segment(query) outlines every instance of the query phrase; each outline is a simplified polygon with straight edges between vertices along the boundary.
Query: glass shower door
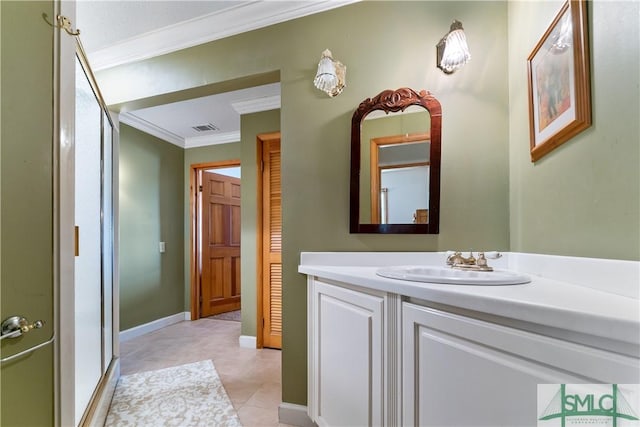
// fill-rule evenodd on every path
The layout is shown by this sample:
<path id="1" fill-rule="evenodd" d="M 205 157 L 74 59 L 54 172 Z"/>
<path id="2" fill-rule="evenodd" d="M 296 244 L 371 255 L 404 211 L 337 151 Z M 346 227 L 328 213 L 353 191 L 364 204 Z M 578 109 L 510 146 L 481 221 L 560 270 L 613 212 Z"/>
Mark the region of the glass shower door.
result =
<path id="1" fill-rule="evenodd" d="M 113 215 L 112 182 L 113 152 L 112 148 L 113 134 L 112 125 L 79 58 L 76 58 L 75 162 L 75 222 L 76 226 L 75 293 L 74 311 L 75 315 L 75 406 L 75 425 L 79 424 L 101 379 L 107 370 L 113 356 Z"/>

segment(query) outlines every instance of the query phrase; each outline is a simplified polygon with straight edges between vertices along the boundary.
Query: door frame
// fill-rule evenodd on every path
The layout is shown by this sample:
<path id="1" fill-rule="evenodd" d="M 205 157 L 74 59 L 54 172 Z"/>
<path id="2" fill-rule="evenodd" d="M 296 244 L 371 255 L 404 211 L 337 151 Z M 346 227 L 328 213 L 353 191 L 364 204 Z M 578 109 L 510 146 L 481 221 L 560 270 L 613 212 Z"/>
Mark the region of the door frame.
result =
<path id="1" fill-rule="evenodd" d="M 191 320 L 199 320 L 201 312 L 199 303 L 200 293 L 198 277 L 198 253 L 199 249 L 198 240 L 198 228 L 197 224 L 198 218 L 198 190 L 197 186 L 198 181 L 197 176 L 199 170 L 220 168 L 225 167 L 241 167 L 241 163 L 240 159 L 232 159 L 217 161 L 191 164 L 189 175 L 189 209 L 190 239 L 189 244 L 190 258 L 189 262 L 190 270 L 190 306 Z"/>
<path id="2" fill-rule="evenodd" d="M 264 144 L 274 139 L 281 139 L 281 131 L 262 133 L 256 136 L 257 156 L 257 189 L 256 236 L 256 248 L 257 252 L 256 273 L 257 280 L 256 287 L 257 314 L 256 319 L 256 348 L 263 348 L 264 340 L 264 332 L 263 321 L 264 317 L 263 302 L 263 266 L 264 262 L 263 255 L 263 248 L 264 243 L 263 234 L 263 174 L 264 166 L 262 161 L 264 148 Z"/>
<path id="3" fill-rule="evenodd" d="M 55 328 L 57 332 L 56 347 L 54 354 L 55 385 L 54 408 L 56 426 L 73 425 L 75 417 L 75 318 L 74 314 L 75 294 L 75 142 L 75 65 L 76 41 L 62 30 L 54 31 L 54 47 L 57 51 L 54 55 L 54 127 L 54 198 L 54 268 L 54 304 Z M 56 15 L 63 15 L 75 22 L 75 2 L 56 1 Z"/>
<path id="4" fill-rule="evenodd" d="M 76 246 L 75 223 L 75 122 L 76 54 L 78 54 L 98 99 L 102 112 L 107 113 L 113 125 L 112 142 L 112 217 L 113 237 L 112 255 L 112 357 L 90 400 L 80 424 L 88 425 L 104 423 L 113 393 L 120 374 L 119 345 L 119 211 L 119 124 L 116 116 L 109 111 L 99 90 L 93 73 L 87 66 L 86 54 L 78 41 L 59 27 L 54 33 L 54 116 L 53 163 L 54 257 L 54 328 L 55 332 L 54 349 L 54 425 L 59 426 L 73 425 L 75 417 L 75 286 L 75 254 Z M 76 25 L 76 3 L 56 0 L 54 4 L 55 16 L 63 15 Z"/>

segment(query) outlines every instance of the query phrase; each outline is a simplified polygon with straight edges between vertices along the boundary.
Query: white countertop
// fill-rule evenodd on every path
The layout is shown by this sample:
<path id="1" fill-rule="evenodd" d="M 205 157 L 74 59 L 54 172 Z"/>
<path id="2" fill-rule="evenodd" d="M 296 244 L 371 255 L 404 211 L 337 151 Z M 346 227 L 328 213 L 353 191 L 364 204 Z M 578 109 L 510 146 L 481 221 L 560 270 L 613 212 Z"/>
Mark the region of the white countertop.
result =
<path id="1" fill-rule="evenodd" d="M 305 274 L 433 302 L 562 329 L 621 341 L 636 345 L 640 344 L 640 299 L 634 298 L 640 286 L 638 275 L 640 263 L 629 261 L 602 260 L 602 268 L 593 268 L 601 261 L 592 259 L 505 253 L 504 259 L 489 261 L 496 268 L 519 266 L 515 271 L 528 274 L 533 279 L 530 283 L 518 285 L 486 286 L 435 284 L 384 278 L 375 274 L 379 267 L 390 265 L 417 265 L 416 259 L 422 260 L 422 265 L 440 265 L 445 253 L 392 253 L 388 254 L 374 253 L 340 253 L 303 253 L 298 271 Z M 580 278 L 580 273 L 574 273 L 572 283 L 565 279 L 579 263 L 588 263 L 589 275 L 585 279 Z M 542 260 L 544 268 L 540 267 L 540 275 L 526 270 L 526 265 L 538 265 Z M 603 277 L 594 277 L 594 271 L 600 271 Z"/>

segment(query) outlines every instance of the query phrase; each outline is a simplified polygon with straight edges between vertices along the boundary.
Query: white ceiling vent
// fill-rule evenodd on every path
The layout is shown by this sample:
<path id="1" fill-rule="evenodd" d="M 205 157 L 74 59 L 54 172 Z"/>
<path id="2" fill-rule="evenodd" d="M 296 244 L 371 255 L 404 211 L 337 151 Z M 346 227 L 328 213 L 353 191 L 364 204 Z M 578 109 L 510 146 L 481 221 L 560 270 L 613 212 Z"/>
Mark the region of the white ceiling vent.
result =
<path id="1" fill-rule="evenodd" d="M 193 129 L 199 132 L 213 131 L 217 131 L 221 130 L 215 125 L 210 123 L 203 125 L 192 126 Z"/>

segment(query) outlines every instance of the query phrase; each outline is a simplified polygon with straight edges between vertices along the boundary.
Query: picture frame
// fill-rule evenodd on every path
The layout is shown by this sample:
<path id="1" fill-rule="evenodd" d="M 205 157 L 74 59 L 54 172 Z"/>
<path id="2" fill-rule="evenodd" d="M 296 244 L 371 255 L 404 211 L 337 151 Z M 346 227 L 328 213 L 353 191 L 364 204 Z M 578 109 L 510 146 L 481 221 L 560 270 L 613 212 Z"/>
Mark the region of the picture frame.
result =
<path id="1" fill-rule="evenodd" d="M 591 125 L 590 61 L 589 54 L 587 11 L 587 0 L 567 0 L 527 59 L 529 104 L 530 149 L 531 161 L 535 162 Z"/>

